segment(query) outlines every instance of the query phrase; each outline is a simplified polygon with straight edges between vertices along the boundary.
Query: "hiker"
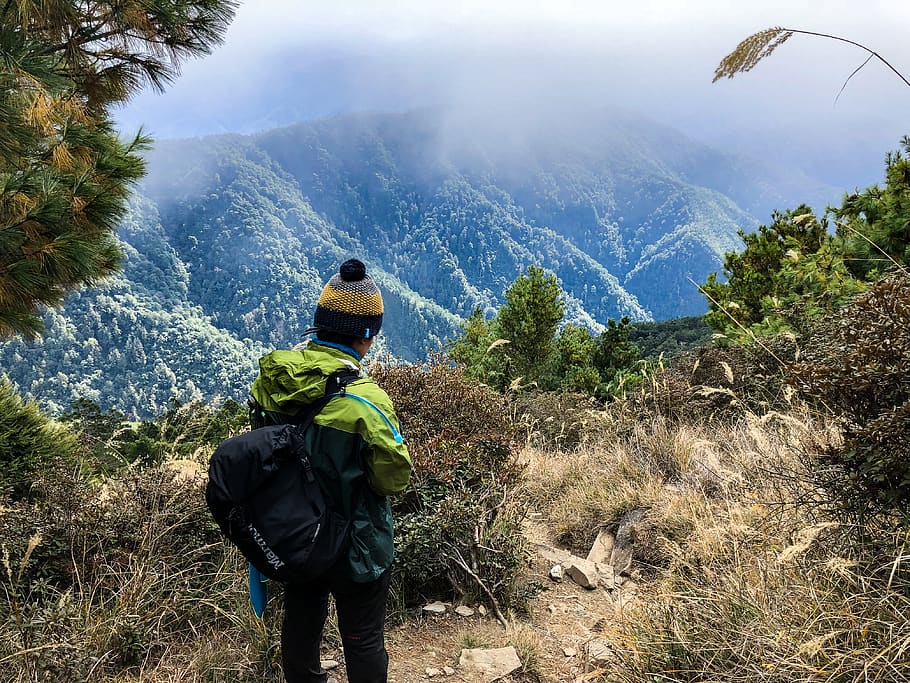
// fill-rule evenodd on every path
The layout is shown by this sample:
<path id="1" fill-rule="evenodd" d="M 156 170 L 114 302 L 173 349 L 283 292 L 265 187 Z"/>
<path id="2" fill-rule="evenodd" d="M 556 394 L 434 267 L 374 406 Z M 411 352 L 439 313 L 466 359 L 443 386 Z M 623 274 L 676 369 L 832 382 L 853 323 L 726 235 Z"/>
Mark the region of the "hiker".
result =
<path id="1" fill-rule="evenodd" d="M 316 336 L 292 350 L 275 350 L 260 360 L 260 373 L 250 393 L 264 415 L 293 415 L 300 407 L 325 394 L 327 379 L 346 369 L 358 373 L 343 389 L 345 395 L 334 398 L 318 413 L 305 436 L 312 466 L 330 508 L 352 521 L 348 552 L 320 579 L 285 586 L 285 617 L 281 635 L 283 669 L 287 683 L 315 683 L 329 680 L 320 663 L 320 638 L 327 615 L 329 593 L 334 596 L 349 683 L 378 683 L 387 681 L 388 656 L 384 643 L 384 624 L 393 552 L 393 524 L 388 496 L 402 491 L 408 485 L 412 464 L 390 398 L 360 367 L 382 326 L 383 304 L 381 293 L 359 259 L 345 260 L 323 289 L 316 308 L 313 327 L 304 332 Z"/>

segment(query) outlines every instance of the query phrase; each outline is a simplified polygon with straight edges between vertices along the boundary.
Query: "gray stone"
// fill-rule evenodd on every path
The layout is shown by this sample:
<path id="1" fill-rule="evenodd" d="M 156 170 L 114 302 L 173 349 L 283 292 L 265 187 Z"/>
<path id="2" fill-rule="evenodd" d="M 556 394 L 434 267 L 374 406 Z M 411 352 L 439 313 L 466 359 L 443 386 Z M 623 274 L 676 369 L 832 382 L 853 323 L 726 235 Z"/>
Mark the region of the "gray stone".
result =
<path id="1" fill-rule="evenodd" d="M 610 562 L 614 567 L 617 574 L 630 573 L 633 553 L 633 544 L 632 540 L 636 527 L 645 520 L 646 510 L 642 509 L 635 509 L 625 513 L 620 520 L 615 537 L 615 545 L 611 554 Z"/>
<path id="2" fill-rule="evenodd" d="M 485 606 L 483 605 L 479 605 L 477 609 L 480 616 L 486 616 L 487 614 L 487 610 Z"/>
<path id="3" fill-rule="evenodd" d="M 586 559 L 591 562 L 610 564 L 611 556 L 615 543 L 615 538 L 612 533 L 602 529 L 598 535 L 590 549 Z"/>
<path id="4" fill-rule="evenodd" d="M 587 658 L 589 663 L 594 666 L 600 668 L 605 668 L 615 662 L 615 656 L 608 643 L 603 640 L 598 639 L 594 639 L 587 644 Z"/>
<path id="5" fill-rule="evenodd" d="M 598 586 L 598 575 L 596 565 L 580 558 L 573 558 L 571 562 L 565 566 L 565 573 L 578 585 L 588 589 L 592 589 Z"/>
<path id="6" fill-rule="evenodd" d="M 565 657 L 569 658 L 574 657 L 577 655 L 577 651 L 575 648 L 569 647 L 564 647 L 563 650 Z"/>
<path id="7" fill-rule="evenodd" d="M 444 666 L 443 668 L 443 672 L 446 676 L 450 676 L 454 674 L 455 673 L 455 669 L 449 666 Z"/>
<path id="8" fill-rule="evenodd" d="M 549 546 L 543 545 L 538 545 L 537 548 L 538 555 L 551 565 L 558 564 L 564 565 L 574 556 L 570 552 Z"/>
<path id="9" fill-rule="evenodd" d="M 459 660 L 459 667 L 476 676 L 476 680 L 480 680 L 484 683 L 490 683 L 515 671 L 522 667 L 514 646 L 495 649 L 468 649 L 462 650 Z"/>
<path id="10" fill-rule="evenodd" d="M 560 582 L 563 580 L 563 568 L 561 564 L 557 564 L 552 566 L 549 572 L 549 576 L 553 581 Z"/>
<path id="11" fill-rule="evenodd" d="M 328 671 L 332 670 L 336 668 L 340 665 L 339 662 L 333 659 L 329 659 L 325 660 L 321 660 L 321 666 L 324 670 Z"/>
<path id="12" fill-rule="evenodd" d="M 614 571 L 618 574 L 626 574 L 631 570 L 632 556 L 632 548 L 621 548 L 617 546 L 613 550 L 611 556 L 610 564 L 614 567 Z"/>
<path id="13" fill-rule="evenodd" d="M 447 604 L 437 601 L 426 605 L 422 608 L 424 612 L 432 614 L 441 615 L 447 613 Z"/>
<path id="14" fill-rule="evenodd" d="M 474 615 L 474 610 L 467 606 L 461 605 L 456 607 L 454 611 L 460 616 L 465 617 L 470 617 Z"/>
<path id="15" fill-rule="evenodd" d="M 441 669 L 433 667 L 435 668 L 426 668 L 425 672 L 428 677 L 431 678 L 442 675 L 443 671 Z"/>
<path id="16" fill-rule="evenodd" d="M 609 590 L 616 588 L 616 580 L 614 568 L 612 565 L 598 562 L 595 566 L 599 576 L 599 582 L 601 586 Z"/>

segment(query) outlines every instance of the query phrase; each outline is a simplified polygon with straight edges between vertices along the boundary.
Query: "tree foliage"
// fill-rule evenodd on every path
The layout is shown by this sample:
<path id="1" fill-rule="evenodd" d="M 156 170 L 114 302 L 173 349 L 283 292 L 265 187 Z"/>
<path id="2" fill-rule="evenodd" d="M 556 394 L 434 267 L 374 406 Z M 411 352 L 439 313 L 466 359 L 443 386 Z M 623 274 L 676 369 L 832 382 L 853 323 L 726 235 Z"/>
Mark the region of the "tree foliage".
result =
<path id="1" fill-rule="evenodd" d="M 739 233 L 746 249 L 725 254 L 723 279 L 712 273 L 702 288 L 711 305 L 706 320 L 711 327 L 736 340 L 748 340 L 760 335 L 805 327 L 804 323 L 835 311 L 852 297 L 891 270 L 904 269 L 910 260 L 910 139 L 905 137 L 902 142 L 904 150 L 887 154 L 884 187 L 876 185 L 863 191 L 845 195 L 840 207 L 829 209 L 827 215 L 819 219 L 804 205 L 790 211 L 774 213 L 772 223 L 751 234 Z M 832 218 L 837 230 L 832 235 L 828 228 L 828 215 Z"/>
<path id="2" fill-rule="evenodd" d="M 58 305 L 69 291 L 109 276 L 119 267 L 121 252 L 113 233 L 124 212 L 130 186 L 145 173 L 140 153 L 149 141 L 141 135 L 126 143 L 119 139 L 107 111 L 148 83 L 160 89 L 175 76 L 183 58 L 206 53 L 220 42 L 236 4 L 230 0 L 132 0 L 88 3 L 71 0 L 6 2 L 0 12 L 0 261 L 0 337 L 20 333 L 33 337 L 41 331 L 40 308 Z"/>
<path id="3" fill-rule="evenodd" d="M 9 496 L 15 499 L 26 497 L 35 478 L 42 469 L 63 462 L 73 463 L 76 448 L 76 440 L 72 433 L 62 425 L 55 422 L 42 413 L 34 403 L 23 401 L 6 378 L 0 374 L 0 499 Z"/>
<path id="4" fill-rule="evenodd" d="M 542 268 L 530 266 L 525 273 L 517 278 L 505 292 L 505 302 L 497 316 L 497 334 L 510 343 L 502 348 L 511 376 L 528 383 L 540 380 L 551 362 L 555 351 L 554 336 L 565 312 L 565 304 L 562 298 L 562 292 L 554 275 L 546 275 Z"/>
<path id="5" fill-rule="evenodd" d="M 826 218 L 819 220 L 806 205 L 796 209 L 772 214 L 773 222 L 769 226 L 762 225 L 754 234 L 740 233 L 746 249 L 725 254 L 723 279 L 712 273 L 702 288 L 711 307 L 705 319 L 710 326 L 733 340 L 747 341 L 758 335 L 780 332 L 800 326 L 802 320 L 832 311 L 863 288 L 863 284 L 852 276 L 845 264 L 843 243 L 828 233 Z"/>
<path id="6" fill-rule="evenodd" d="M 853 276 L 867 280 L 872 280 L 896 264 L 910 263 L 910 157 L 910 136 L 905 136 L 902 140 L 903 151 L 890 152 L 886 158 L 885 187 L 873 186 L 864 191 L 847 195 L 839 208 L 833 210 L 838 237 L 845 243 L 846 264 Z"/>
<path id="7" fill-rule="evenodd" d="M 505 294 L 506 302 L 492 320 L 486 320 L 479 308 L 463 323 L 461 336 L 449 346 L 449 356 L 465 366 L 466 374 L 500 390 L 515 390 L 531 386 L 543 391 L 566 390 L 604 397 L 615 394 L 631 377 L 630 372 L 640 358 L 638 347 L 630 341 L 632 323 L 626 316 L 617 322 L 611 318 L 600 335 L 595 336 L 585 327 L 570 323 L 559 329 L 564 312 L 561 289 L 554 275 L 547 276 L 543 270 L 532 266 L 509 287 Z"/>

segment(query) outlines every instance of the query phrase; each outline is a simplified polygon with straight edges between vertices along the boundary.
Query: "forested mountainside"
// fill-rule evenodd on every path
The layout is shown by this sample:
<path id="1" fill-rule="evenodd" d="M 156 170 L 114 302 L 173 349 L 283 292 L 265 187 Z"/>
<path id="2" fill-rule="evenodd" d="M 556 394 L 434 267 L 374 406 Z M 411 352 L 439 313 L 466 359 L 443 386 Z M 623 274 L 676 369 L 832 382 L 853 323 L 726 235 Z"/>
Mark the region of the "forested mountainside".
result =
<path id="1" fill-rule="evenodd" d="M 416 359 L 456 335 L 460 320 L 478 307 L 490 313 L 500 305 L 503 290 L 531 264 L 555 272 L 566 297 L 568 320 L 591 327 L 622 316 L 645 321 L 703 313 L 707 304 L 692 283 L 719 269 L 723 252 L 739 248 L 737 230 L 752 228 L 775 208 L 834 199 L 837 193 L 793 172 L 775 171 L 710 150 L 668 130 L 619 113 L 587 120 L 481 126 L 438 109 L 400 114 L 365 114 L 305 123 L 252 136 L 222 136 L 158 143 L 149 156 L 150 174 L 137 190 L 119 234 L 127 254 L 124 273 L 102 287 L 71 296 L 62 311 L 47 314 L 48 333 L 38 342 L 13 341 L 0 346 L 0 363 L 13 380 L 52 410 L 62 410 L 78 396 L 140 416 L 158 413 L 170 399 L 243 397 L 266 348 L 294 345 L 308 325 L 322 284 L 349 255 L 363 259 L 383 290 L 386 304 L 383 349 L 399 357 Z"/>

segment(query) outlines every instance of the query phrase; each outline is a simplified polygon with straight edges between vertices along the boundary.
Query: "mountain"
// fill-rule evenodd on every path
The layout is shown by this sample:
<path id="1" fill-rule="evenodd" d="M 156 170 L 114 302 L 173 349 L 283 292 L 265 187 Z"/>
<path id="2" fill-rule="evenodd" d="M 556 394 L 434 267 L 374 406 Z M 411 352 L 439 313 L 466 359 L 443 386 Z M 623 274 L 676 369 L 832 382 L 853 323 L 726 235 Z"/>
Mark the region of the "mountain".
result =
<path id="1" fill-rule="evenodd" d="M 227 135 L 158 143 L 149 156 L 149 175 L 138 188 L 119 233 L 126 253 L 125 271 L 104 286 L 70 296 L 62 311 L 47 313 L 48 333 L 38 342 L 13 341 L 0 346 L 0 362 L 14 381 L 53 410 L 62 410 L 78 396 L 140 416 L 157 413 L 170 401 L 221 396 L 242 400 L 256 370 L 256 359 L 269 348 L 293 346 L 309 323 L 323 283 L 346 257 L 361 257 L 385 294 L 386 316 L 379 350 L 406 359 L 420 358 L 456 335 L 461 318 L 479 307 L 490 315 L 501 303 L 504 289 L 531 264 L 555 272 L 565 293 L 568 319 L 595 329 L 609 318 L 660 319 L 703 313 L 706 304 L 694 284 L 719 268 L 723 252 L 739 248 L 738 229 L 750 230 L 773 209 L 833 196 L 834 192 L 806 177 L 711 150 L 668 129 L 620 111 L 568 117 L 485 115 L 483 119 L 452 111 L 424 110 L 402 114 L 362 114 L 309 122 L 254 135 Z"/>

